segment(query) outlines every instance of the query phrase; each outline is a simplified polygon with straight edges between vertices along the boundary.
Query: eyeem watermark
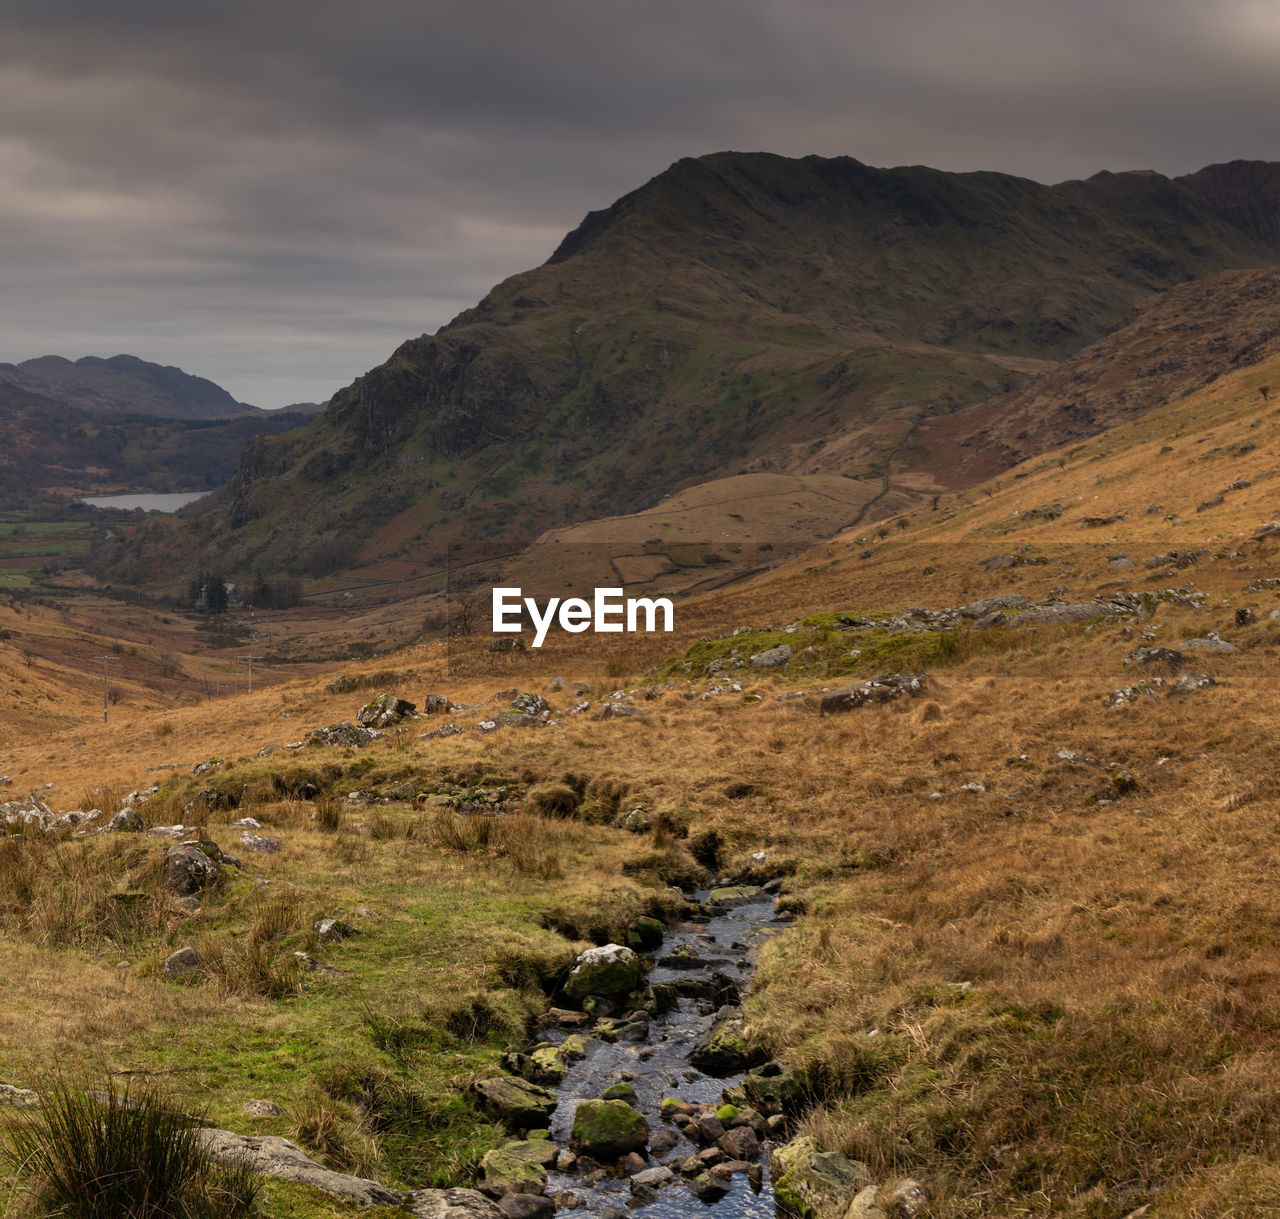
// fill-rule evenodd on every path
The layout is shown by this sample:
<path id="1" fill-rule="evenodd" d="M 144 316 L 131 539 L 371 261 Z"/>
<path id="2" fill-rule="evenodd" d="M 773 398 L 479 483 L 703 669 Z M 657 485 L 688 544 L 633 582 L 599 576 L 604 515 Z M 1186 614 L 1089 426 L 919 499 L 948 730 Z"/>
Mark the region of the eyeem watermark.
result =
<path id="1" fill-rule="evenodd" d="M 534 597 L 524 597 L 520 587 L 494 587 L 492 591 L 492 630 L 496 633 L 520 633 L 523 629 L 523 614 L 527 613 L 534 629 L 533 647 L 541 647 L 553 622 L 568 633 L 580 633 L 590 630 L 599 633 L 673 632 L 674 609 L 669 598 L 625 598 L 623 588 L 596 588 L 591 601 L 581 598 L 552 598 L 542 608 Z"/>

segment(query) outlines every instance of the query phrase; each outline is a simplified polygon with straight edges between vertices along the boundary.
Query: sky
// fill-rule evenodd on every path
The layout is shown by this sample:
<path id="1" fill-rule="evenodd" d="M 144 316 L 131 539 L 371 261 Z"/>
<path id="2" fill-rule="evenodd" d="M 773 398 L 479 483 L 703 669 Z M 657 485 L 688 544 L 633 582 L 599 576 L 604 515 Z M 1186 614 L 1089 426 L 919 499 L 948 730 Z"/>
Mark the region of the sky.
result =
<path id="1" fill-rule="evenodd" d="M 243 401 L 266 407 L 326 399 L 411 337 L 436 330 L 503 278 L 541 263 L 588 211 L 605 207 L 682 157 L 726 150 L 852 156 L 871 165 L 926 164 L 946 170 L 995 169 L 1051 183 L 1104 170 L 1153 169 L 1173 175 L 1236 158 L 1280 160 L 1280 6 L 1272 0 L 698 0 L 5 0 L 0 9 L 0 360 L 128 353 L 214 379 Z"/>

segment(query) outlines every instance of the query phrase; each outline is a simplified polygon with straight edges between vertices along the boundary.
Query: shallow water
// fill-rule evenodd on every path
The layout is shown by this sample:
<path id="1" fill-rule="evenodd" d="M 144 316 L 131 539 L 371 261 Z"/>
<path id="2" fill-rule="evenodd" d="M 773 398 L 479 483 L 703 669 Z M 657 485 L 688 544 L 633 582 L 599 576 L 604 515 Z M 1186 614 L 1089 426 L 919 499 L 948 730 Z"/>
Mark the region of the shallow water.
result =
<path id="1" fill-rule="evenodd" d="M 693 1104 L 720 1103 L 723 1089 L 741 1081 L 742 1074 L 714 1079 L 688 1064 L 686 1055 L 697 1039 L 713 1025 L 714 1013 L 700 1013 L 698 1000 L 681 997 L 676 1008 L 653 1018 L 645 1042 L 608 1044 L 586 1034 L 588 1057 L 575 1063 L 556 1090 L 561 1100 L 552 1120 L 552 1138 L 567 1147 L 578 1100 L 598 1098 L 605 1089 L 627 1077 L 636 1091 L 635 1107 L 649 1122 L 651 1135 L 664 1128 L 679 1136 L 679 1130 L 659 1117 L 661 1100 L 673 1096 Z M 752 1189 L 745 1174 L 734 1174 L 731 1191 L 716 1203 L 702 1203 L 679 1176 L 661 1188 L 657 1201 L 640 1206 L 631 1195 L 628 1177 L 608 1177 L 590 1187 L 574 1173 L 549 1172 L 547 1195 L 570 1190 L 586 1202 L 585 1209 L 562 1214 L 599 1214 L 608 1209 L 628 1210 L 648 1217 L 685 1216 L 711 1210 L 715 1219 L 771 1219 L 776 1210 L 768 1165 L 771 1143 L 762 1144 L 763 1183 L 758 1192 Z M 683 923 L 669 930 L 657 957 L 665 956 L 682 945 L 692 946 L 705 961 L 701 969 L 691 970 L 657 966 L 647 975 L 650 984 L 723 972 L 747 992 L 757 944 L 783 926 L 775 919 L 772 898 L 736 908 L 703 923 Z M 649 1159 L 648 1166 L 655 1166 L 701 1150 L 682 1136 L 674 1149 Z M 560 1043 L 569 1033 L 555 1028 L 543 1034 L 548 1041 Z"/>
<path id="2" fill-rule="evenodd" d="M 140 508 L 145 511 L 152 511 L 170 513 L 211 493 L 206 491 L 167 493 L 146 493 L 112 496 L 80 496 L 80 501 L 95 507 L 131 510 Z"/>

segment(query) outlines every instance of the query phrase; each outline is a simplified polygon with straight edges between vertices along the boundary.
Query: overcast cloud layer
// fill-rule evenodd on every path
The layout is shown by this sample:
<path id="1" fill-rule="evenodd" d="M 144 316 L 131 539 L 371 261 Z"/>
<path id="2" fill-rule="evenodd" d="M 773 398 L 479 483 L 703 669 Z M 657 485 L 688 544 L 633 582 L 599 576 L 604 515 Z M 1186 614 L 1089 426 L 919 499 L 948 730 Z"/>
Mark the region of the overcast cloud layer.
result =
<path id="1" fill-rule="evenodd" d="M 6 280 L 0 304 L 0 360 L 129 352 L 215 379 L 243 400 L 266 406 L 326 398 L 411 336 L 438 328 L 502 278 L 544 261 L 568 228 L 682 157 L 729 149 L 853 156 L 873 165 L 923 163 L 950 170 L 996 169 L 1050 181 L 1136 167 L 1177 174 L 1233 158 L 1280 160 L 1280 7 L 1271 0 L 1058 0 L 362 0 L 182 0 L 7 0 L 0 12 L 0 241 Z"/>

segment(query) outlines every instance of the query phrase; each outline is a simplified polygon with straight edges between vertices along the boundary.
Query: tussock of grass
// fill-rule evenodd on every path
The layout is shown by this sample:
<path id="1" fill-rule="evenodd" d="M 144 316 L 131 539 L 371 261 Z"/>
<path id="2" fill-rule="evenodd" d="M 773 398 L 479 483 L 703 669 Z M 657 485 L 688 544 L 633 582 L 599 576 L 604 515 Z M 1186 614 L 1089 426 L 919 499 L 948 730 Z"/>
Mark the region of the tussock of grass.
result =
<path id="1" fill-rule="evenodd" d="M 94 1095 L 63 1080 L 48 1080 L 41 1088 L 44 1102 L 39 1108 L 7 1121 L 0 1156 L 32 1182 L 28 1203 L 32 1213 L 61 1215 L 82 1219 L 227 1219 L 255 1214 L 260 1179 L 247 1170 L 226 1169 L 213 1164 L 198 1139 L 198 1122 L 175 1111 L 169 1096 L 153 1086 L 118 1088 L 109 1079 L 104 1093 Z"/>

